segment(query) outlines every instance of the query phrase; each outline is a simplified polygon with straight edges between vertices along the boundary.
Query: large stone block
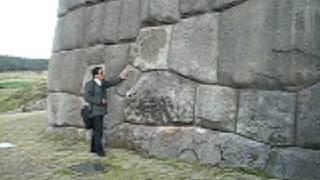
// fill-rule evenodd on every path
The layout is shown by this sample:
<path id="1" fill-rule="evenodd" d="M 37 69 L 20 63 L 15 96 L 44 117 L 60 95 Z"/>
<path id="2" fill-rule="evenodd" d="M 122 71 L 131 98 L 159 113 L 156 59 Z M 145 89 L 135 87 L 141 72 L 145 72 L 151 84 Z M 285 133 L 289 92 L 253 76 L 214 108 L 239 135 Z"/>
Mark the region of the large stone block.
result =
<path id="1" fill-rule="evenodd" d="M 66 14 L 69 10 L 72 10 L 85 4 L 86 3 L 92 3 L 100 1 L 101 0 L 59 0 L 58 15 L 58 16 L 62 16 Z"/>
<path id="2" fill-rule="evenodd" d="M 183 15 L 190 15 L 200 13 L 206 12 L 210 10 L 210 1 L 208 0 L 181 0 L 179 1 L 179 5 L 180 13 Z"/>
<path id="3" fill-rule="evenodd" d="M 161 127 L 153 134 L 153 138 L 150 142 L 149 147 L 149 154 L 155 156 L 163 158 L 176 158 L 185 160 L 190 161 L 199 161 L 206 164 L 216 165 L 220 162 L 221 158 L 221 154 L 220 149 L 218 145 L 218 133 L 212 132 L 201 128 L 189 127 Z"/>
<path id="4" fill-rule="evenodd" d="M 152 72 L 148 73 L 144 73 L 136 84 L 133 88 L 129 90 L 133 96 L 127 98 L 127 106 L 125 110 L 126 121 L 133 123 L 154 124 L 190 123 L 193 121 L 193 114 L 195 90 L 195 86 L 191 82 L 180 77 L 174 74 L 167 72 Z"/>
<path id="5" fill-rule="evenodd" d="M 156 0 L 142 0 L 141 3 L 142 8 L 141 13 L 141 21 L 144 23 L 150 24 L 167 23 L 174 23 L 178 21 L 179 21 L 180 17 L 179 10 L 179 0 L 160 0 L 162 1 Z"/>
<path id="6" fill-rule="evenodd" d="M 244 135 L 253 139 L 267 143 L 281 145 L 295 145 L 295 117 L 296 95 L 293 93 L 291 93 L 276 91 L 245 90 L 240 92 L 239 105 L 239 111 L 237 119 L 237 133 Z"/>
<path id="7" fill-rule="evenodd" d="M 185 19 L 175 26 L 172 37 L 170 49 L 168 62 L 169 64 L 169 68 L 193 79 L 208 83 L 217 83 L 217 68 L 218 46 L 218 16 L 215 14 L 207 14 L 202 16 L 194 17 L 189 19 Z"/>
<path id="8" fill-rule="evenodd" d="M 297 128 L 297 141 L 298 145 L 306 147 L 320 148 L 320 92 L 320 84 L 318 84 L 311 87 L 300 92 L 299 91 L 298 98 L 298 107 Z"/>
<path id="9" fill-rule="evenodd" d="M 136 38 L 138 34 L 140 26 L 140 0 L 122 0 L 122 5 L 120 22 L 118 36 L 119 40 L 130 40 Z"/>
<path id="10" fill-rule="evenodd" d="M 286 148 L 284 149 L 274 149 L 270 155 L 270 159 L 267 167 L 266 168 L 266 172 L 271 175 L 274 176 L 285 179 L 297 179 L 312 180 L 316 180 L 320 179 L 320 171 L 319 173 L 320 165 L 320 151 L 316 151 L 312 150 L 297 148 Z"/>
<path id="11" fill-rule="evenodd" d="M 320 48 L 316 48 L 320 45 L 319 32 L 319 2 L 303 0 L 294 1 L 286 0 L 281 1 L 273 0 L 268 1 L 260 0 L 255 1 L 247 1 L 222 13 L 219 28 L 219 65 L 218 70 L 219 82 L 229 85 L 245 87 L 255 87 L 267 89 L 299 89 L 320 80 L 320 64 L 318 52 Z"/>
<path id="12" fill-rule="evenodd" d="M 117 78 L 118 76 L 128 63 L 129 50 L 130 46 L 129 44 L 120 44 L 118 45 L 113 45 L 107 46 L 104 52 L 103 56 L 105 64 L 105 70 L 106 80 L 111 79 Z"/>
<path id="13" fill-rule="evenodd" d="M 48 97 L 48 106 L 47 108 L 49 123 L 50 126 L 67 126 L 80 127 L 84 127 L 83 121 L 82 120 L 80 114 L 81 109 L 84 103 L 84 101 L 82 97 L 77 96 L 64 93 L 50 93 Z"/>
<path id="14" fill-rule="evenodd" d="M 162 127 L 125 124 L 116 127 L 113 133 L 110 134 L 114 147 L 123 147 L 132 149 L 146 155 L 164 158 L 175 158 L 190 161 L 196 160 L 206 164 L 239 167 L 243 167 L 258 170 L 262 170 L 266 165 L 268 158 L 268 154 L 270 151 L 270 147 L 264 144 L 253 141 L 233 134 L 216 132 L 196 127 Z"/>
<path id="15" fill-rule="evenodd" d="M 237 102 L 237 91 L 233 89 L 226 87 L 214 86 L 204 85 L 200 85 L 197 89 L 196 105 L 195 109 L 196 123 L 203 127 L 213 129 L 227 131 L 235 131 L 236 124 Z"/>
<path id="16" fill-rule="evenodd" d="M 97 5 L 90 6 L 86 8 L 87 14 L 86 12 L 86 16 L 87 22 L 85 23 L 84 32 L 84 43 L 88 45 L 98 44 L 100 41 L 101 33 L 103 18 L 104 18 L 103 14 L 105 10 L 103 5 L 99 4 L 95 4 Z"/>
<path id="17" fill-rule="evenodd" d="M 143 71 L 155 69 L 167 69 L 167 63 L 169 47 L 171 36 L 172 26 L 163 26 L 159 27 L 148 27 L 141 30 L 137 39 L 135 43 L 131 46 L 130 53 L 130 59 L 132 59 L 132 64 L 137 68 Z"/>
<path id="18" fill-rule="evenodd" d="M 102 24 L 100 38 L 100 42 L 107 43 L 116 43 L 118 40 L 118 30 L 120 25 L 121 9 L 121 1 L 107 1 L 107 2 L 103 4 L 104 8 L 104 14 L 102 15 L 103 19 Z"/>
<path id="19" fill-rule="evenodd" d="M 124 122 L 125 118 L 124 116 L 125 100 L 124 98 L 116 94 L 116 92 L 114 88 L 112 88 L 108 91 L 107 102 L 107 112 L 105 124 L 105 129 L 108 130 L 112 129 L 116 126 Z"/>
<path id="20" fill-rule="evenodd" d="M 269 156 L 270 148 L 268 145 L 254 141 L 248 139 L 231 133 L 221 133 L 218 138 L 220 150 L 222 154 L 221 155 L 221 165 L 231 167 L 242 167 L 262 171 L 267 164 Z"/>
<path id="21" fill-rule="evenodd" d="M 68 50 L 76 48 L 82 47 L 84 43 L 84 29 L 86 21 L 86 16 L 87 12 L 85 7 L 83 7 L 70 12 L 65 16 L 59 19 L 56 28 L 55 32 L 55 36 L 52 49 L 53 51 L 54 52 L 62 50 Z"/>
<path id="22" fill-rule="evenodd" d="M 53 54 L 49 62 L 48 85 L 49 91 L 60 92 L 68 92 L 74 94 L 80 95 L 82 86 L 83 78 L 85 74 L 86 66 L 86 55 L 84 50 L 77 50 L 73 51 L 67 51 Z"/>

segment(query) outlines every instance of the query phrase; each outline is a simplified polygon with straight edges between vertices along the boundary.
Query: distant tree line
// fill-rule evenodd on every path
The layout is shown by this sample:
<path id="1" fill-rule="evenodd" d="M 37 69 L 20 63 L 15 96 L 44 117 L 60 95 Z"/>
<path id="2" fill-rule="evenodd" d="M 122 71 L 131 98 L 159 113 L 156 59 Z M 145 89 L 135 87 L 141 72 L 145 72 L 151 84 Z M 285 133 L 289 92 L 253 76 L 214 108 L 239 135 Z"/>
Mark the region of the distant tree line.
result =
<path id="1" fill-rule="evenodd" d="M 34 59 L 17 57 L 0 55 L 0 72 L 11 71 L 44 71 L 48 69 L 48 59 Z"/>

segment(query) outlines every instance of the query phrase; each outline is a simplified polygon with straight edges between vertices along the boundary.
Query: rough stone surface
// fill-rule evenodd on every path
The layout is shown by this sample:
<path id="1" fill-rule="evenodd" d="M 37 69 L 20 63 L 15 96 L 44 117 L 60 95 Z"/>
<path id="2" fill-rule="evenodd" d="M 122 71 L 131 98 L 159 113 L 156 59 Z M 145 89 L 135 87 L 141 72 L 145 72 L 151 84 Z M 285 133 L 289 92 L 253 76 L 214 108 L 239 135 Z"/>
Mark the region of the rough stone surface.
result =
<path id="1" fill-rule="evenodd" d="M 176 75 L 166 72 L 151 72 L 149 73 L 144 73 L 134 87 L 130 91 L 132 92 L 132 96 L 127 98 L 127 106 L 125 110 L 126 121 L 134 123 L 155 124 L 168 124 L 177 122 L 182 123 L 191 123 L 193 120 L 193 110 L 194 102 L 195 88 L 192 83 L 187 80 L 181 78 Z"/>
<path id="2" fill-rule="evenodd" d="M 58 16 L 62 16 L 66 14 L 68 11 L 76 8 L 85 4 L 86 3 L 92 3 L 100 1 L 101 0 L 59 0 L 58 15 Z"/>
<path id="3" fill-rule="evenodd" d="M 127 70 L 128 76 L 127 74 L 127 79 L 117 86 L 116 89 L 117 94 L 121 96 L 131 96 L 130 92 L 129 91 L 136 83 L 139 79 L 141 75 L 141 72 L 133 67 L 134 66 L 128 65 L 129 69 L 127 69 L 128 71 Z"/>
<path id="4" fill-rule="evenodd" d="M 87 20 L 87 21 L 84 28 L 84 35 L 85 33 L 84 39 L 85 43 L 89 45 L 95 44 L 99 43 L 101 35 L 101 30 L 102 22 L 104 17 L 103 14 L 105 10 L 104 11 L 104 6 L 100 4 L 95 4 L 97 5 L 90 6 L 86 8 L 87 14 L 86 16 Z"/>
<path id="5" fill-rule="evenodd" d="M 131 45 L 130 56 L 133 66 L 143 71 L 155 69 L 167 69 L 167 63 L 169 47 L 171 36 L 172 26 L 164 26 L 160 27 L 151 27 L 145 28 L 141 30 L 135 44 Z"/>
<path id="6" fill-rule="evenodd" d="M 240 92 L 239 105 L 239 111 L 237 121 L 237 133 L 238 133 L 256 140 L 261 141 L 266 143 L 282 145 L 294 145 L 295 141 L 295 111 L 296 95 L 293 93 L 289 93 L 277 91 L 265 91 L 249 90 L 245 90 Z"/>
<path id="7" fill-rule="evenodd" d="M 315 35 L 319 30 L 317 23 L 320 17 L 318 11 L 319 7 L 315 1 L 308 3 L 304 0 L 292 1 L 288 0 L 282 1 L 272 0 L 268 1 L 260 0 L 255 1 L 248 1 L 230 9 L 222 13 L 219 26 L 219 65 L 218 70 L 219 82 L 224 84 L 243 87 L 257 87 L 267 89 L 298 89 L 318 81 L 320 78 L 318 49 L 314 48 L 320 41 Z M 315 7 L 311 8 L 313 4 Z"/>
<path id="8" fill-rule="evenodd" d="M 121 9 L 121 1 L 108 1 L 103 5 L 104 7 L 104 11 L 102 24 L 101 31 L 100 42 L 107 43 L 114 43 L 118 41 L 118 30 L 120 25 Z"/>
<path id="9" fill-rule="evenodd" d="M 121 18 L 120 19 L 119 32 L 118 36 L 119 40 L 127 40 L 136 38 L 138 34 L 140 26 L 140 0 L 122 0 Z"/>
<path id="10" fill-rule="evenodd" d="M 305 149 L 297 148 L 288 148 L 284 149 L 274 149 L 270 155 L 270 159 L 265 171 L 274 176 L 286 179 L 299 179 L 312 180 L 316 180 L 320 179 L 319 168 L 320 170 L 320 151 L 309 150 Z"/>
<path id="11" fill-rule="evenodd" d="M 221 165 L 226 166 L 237 167 L 241 167 L 253 169 L 258 170 L 264 170 L 268 160 L 268 156 L 270 151 L 270 147 L 262 143 L 259 143 L 255 141 L 239 136 L 229 133 L 221 133 L 219 136 L 220 145 L 220 149 L 222 153 L 221 158 L 222 160 Z"/>
<path id="12" fill-rule="evenodd" d="M 153 138 L 150 143 L 149 153 L 152 155 L 163 158 L 177 158 L 190 161 L 197 160 L 204 163 L 208 164 L 217 165 L 221 158 L 220 150 L 217 145 L 218 135 L 217 133 L 211 132 L 200 128 L 186 127 L 160 127 L 157 132 L 153 136 Z"/>
<path id="13" fill-rule="evenodd" d="M 318 84 L 311 87 L 300 92 L 299 91 L 298 98 L 298 107 L 297 130 L 297 143 L 301 146 L 307 147 L 320 148 L 320 110 L 319 112 L 320 106 L 320 84 Z"/>
<path id="14" fill-rule="evenodd" d="M 206 164 L 217 165 L 226 165 L 238 167 L 244 167 L 258 170 L 262 170 L 266 164 L 268 158 L 268 154 L 270 150 L 268 146 L 233 134 L 216 132 L 196 127 L 153 127 L 137 125 L 123 124 L 114 129 L 116 133 L 110 134 L 112 137 L 113 146 L 118 147 L 124 147 L 132 149 L 144 154 L 164 158 L 177 158 L 190 161 L 197 160 Z"/>
<path id="15" fill-rule="evenodd" d="M 208 0 L 181 0 L 179 1 L 179 5 L 180 13 L 183 15 L 190 15 L 200 13 L 206 12 L 210 10 L 210 1 Z"/>
<path id="16" fill-rule="evenodd" d="M 184 20 L 175 26 L 173 33 L 169 55 L 168 63 L 170 68 L 184 75 L 197 80 L 208 83 L 217 83 L 217 68 L 218 46 L 218 16 L 215 14 L 209 14 Z"/>
<path id="17" fill-rule="evenodd" d="M 128 44 L 118 44 L 120 45 L 115 45 L 107 46 L 104 52 L 103 56 L 105 64 L 105 70 L 106 80 L 117 78 L 121 72 L 126 66 L 128 63 L 129 47 L 131 46 Z"/>
<path id="18" fill-rule="evenodd" d="M 213 86 L 205 85 L 200 85 L 197 89 L 196 105 L 195 109 L 196 123 L 201 126 L 207 128 L 226 131 L 235 131 L 236 124 L 237 102 L 237 91 L 233 89 L 226 87 Z"/>
<path id="19" fill-rule="evenodd" d="M 69 126 L 80 127 L 84 127 L 80 114 L 81 109 L 84 102 L 83 98 L 77 96 L 64 93 L 50 93 L 48 97 L 48 105 L 47 110 L 49 122 L 50 127 L 51 126 Z"/>
<path id="20" fill-rule="evenodd" d="M 112 89 L 108 92 L 107 101 L 107 112 L 105 124 L 106 130 L 108 130 L 112 129 L 116 126 L 124 122 L 125 119 L 123 111 L 125 106 L 125 99 L 116 94 L 116 92 L 115 88 L 110 88 Z"/>
<path id="21" fill-rule="evenodd" d="M 69 13 L 65 16 L 59 19 L 56 28 L 55 32 L 55 36 L 52 49 L 53 51 L 54 52 L 62 50 L 68 50 L 82 47 L 84 43 L 84 31 L 86 19 L 86 8 L 79 8 Z"/>
<path id="22" fill-rule="evenodd" d="M 83 77 L 85 73 L 86 65 L 86 56 L 84 50 L 77 50 L 73 51 L 69 51 L 56 53 L 53 54 L 49 63 L 48 89 L 49 91 L 60 92 L 68 92 L 74 94 L 80 95 L 81 90 L 82 86 Z"/>
<path id="23" fill-rule="evenodd" d="M 211 8 L 213 8 L 215 10 L 224 10 L 240 4 L 246 1 L 249 1 L 247 0 L 209 0 L 211 3 Z"/>
<path id="24" fill-rule="evenodd" d="M 141 13 L 141 19 L 142 23 L 152 24 L 167 23 L 174 23 L 178 21 L 179 21 L 180 17 L 179 10 L 179 0 L 160 0 L 162 1 L 156 0 L 142 0 L 141 3 L 142 8 Z"/>

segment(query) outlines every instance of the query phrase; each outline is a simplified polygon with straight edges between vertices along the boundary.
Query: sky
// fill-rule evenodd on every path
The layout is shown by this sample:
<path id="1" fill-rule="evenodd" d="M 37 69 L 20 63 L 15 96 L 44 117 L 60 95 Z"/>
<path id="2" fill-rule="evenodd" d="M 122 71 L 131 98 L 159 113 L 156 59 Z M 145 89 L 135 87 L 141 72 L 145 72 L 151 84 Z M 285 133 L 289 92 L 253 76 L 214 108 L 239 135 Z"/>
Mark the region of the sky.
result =
<path id="1" fill-rule="evenodd" d="M 54 35 L 55 28 L 57 20 L 57 14 L 58 0 L 3 0 L 0 5 L 0 55 L 7 55 L 32 58 L 50 58 Z"/>

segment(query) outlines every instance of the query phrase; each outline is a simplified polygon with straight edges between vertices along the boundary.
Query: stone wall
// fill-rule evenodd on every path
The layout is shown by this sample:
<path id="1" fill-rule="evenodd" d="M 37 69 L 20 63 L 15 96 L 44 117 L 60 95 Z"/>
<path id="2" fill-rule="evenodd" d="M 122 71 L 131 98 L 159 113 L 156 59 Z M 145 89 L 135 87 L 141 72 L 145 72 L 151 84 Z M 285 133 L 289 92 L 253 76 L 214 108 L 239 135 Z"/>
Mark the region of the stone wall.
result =
<path id="1" fill-rule="evenodd" d="M 148 156 L 183 159 L 189 161 L 195 160 L 208 164 L 223 166 L 240 167 L 263 171 L 275 177 L 294 179 L 320 179 L 320 4 L 317 0 L 109 0 L 61 0 L 58 12 L 59 20 L 57 24 L 52 56 L 49 67 L 49 93 L 48 103 L 49 129 L 71 132 L 83 127 L 80 117 L 80 109 L 84 101 L 82 97 L 84 83 L 90 78 L 90 69 L 95 65 L 105 66 L 107 78 L 116 77 L 127 64 L 131 65 L 129 79 L 118 86 L 110 89 L 108 93 L 108 116 L 105 120 L 105 131 L 107 146 L 129 148 Z"/>

